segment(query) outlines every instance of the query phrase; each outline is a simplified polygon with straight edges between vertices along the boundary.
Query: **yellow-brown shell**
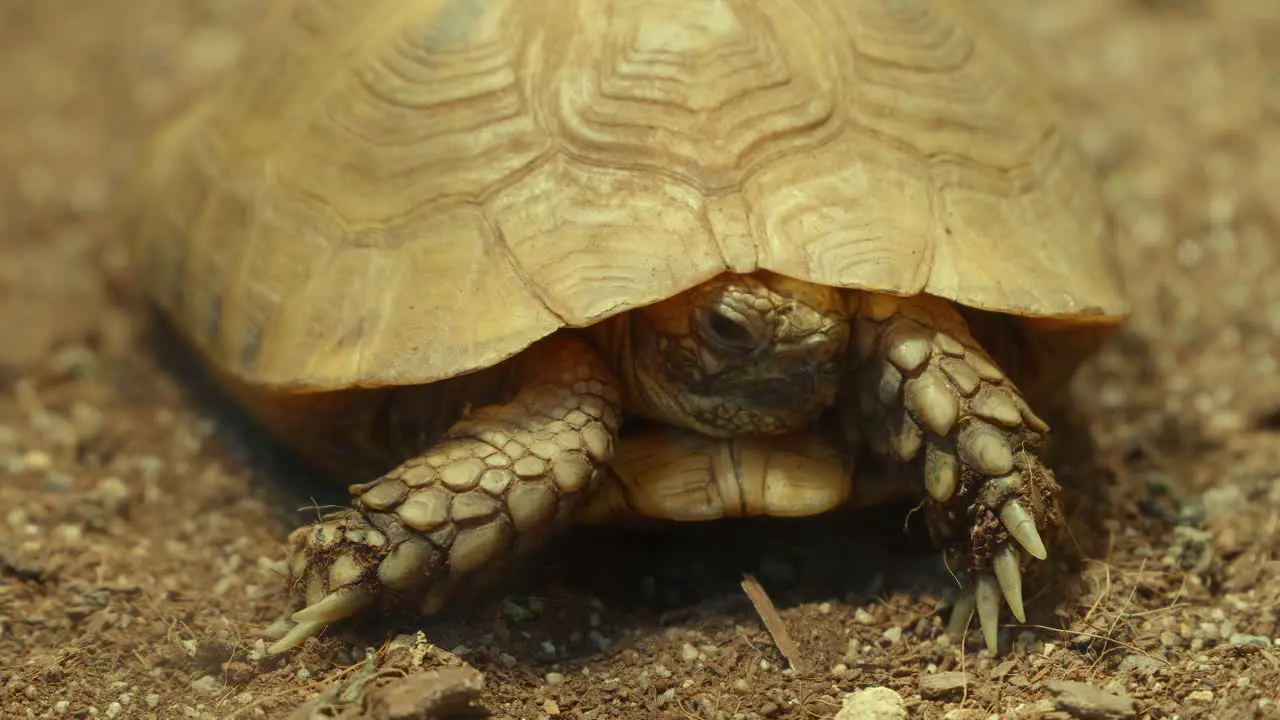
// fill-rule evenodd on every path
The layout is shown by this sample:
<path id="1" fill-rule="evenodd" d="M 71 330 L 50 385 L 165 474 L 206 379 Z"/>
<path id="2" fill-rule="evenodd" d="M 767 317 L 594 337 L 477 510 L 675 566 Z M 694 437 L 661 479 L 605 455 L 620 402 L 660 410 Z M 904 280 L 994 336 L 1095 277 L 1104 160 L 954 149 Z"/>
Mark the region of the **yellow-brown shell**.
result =
<path id="1" fill-rule="evenodd" d="M 1091 170 L 1066 133 L 1045 88 L 994 21 L 961 0 L 290 0 L 279 4 L 225 83 L 164 130 L 142 169 L 130 232 L 140 272 L 154 297 L 214 362 L 240 380 L 282 388 L 317 389 L 423 383 L 494 364 L 563 326 L 581 326 L 678 293 L 722 272 L 764 269 L 820 283 L 905 294 L 925 291 L 982 309 L 1108 323 L 1126 311 Z"/>

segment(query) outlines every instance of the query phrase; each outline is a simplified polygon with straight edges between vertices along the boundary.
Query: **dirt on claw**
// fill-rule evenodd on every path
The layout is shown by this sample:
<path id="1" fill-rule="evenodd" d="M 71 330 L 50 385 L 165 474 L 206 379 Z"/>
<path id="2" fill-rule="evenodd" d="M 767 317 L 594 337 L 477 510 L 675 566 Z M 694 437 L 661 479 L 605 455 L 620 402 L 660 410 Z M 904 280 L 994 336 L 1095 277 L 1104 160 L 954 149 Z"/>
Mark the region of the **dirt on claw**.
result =
<path id="1" fill-rule="evenodd" d="M 282 553 L 290 530 L 347 501 L 342 490 L 319 489 L 218 402 L 148 319 L 125 276 L 109 205 L 144 133 L 230 60 L 263 7 L 257 0 L 12 2 L 0 15 L 0 509 L 0 717 L 283 718 L 334 708 L 331 716 L 433 717 L 473 701 L 500 718 L 832 718 L 848 692 L 875 686 L 913 717 L 1039 717 L 1055 712 L 1161 717 L 1280 717 L 1280 628 L 1274 603 L 1280 587 L 1280 259 L 1280 42 L 1280 6 L 1272 0 L 1088 0 L 995 4 L 1031 36 L 1103 177 L 1136 314 L 1130 327 L 1077 379 L 1074 410 L 1051 414 L 1051 459 L 1070 532 L 1020 578 L 1026 621 L 1000 627 L 1001 656 L 988 655 L 978 622 L 969 625 L 966 654 L 944 633 L 957 586 L 929 544 L 921 514 L 899 511 L 774 523 L 718 523 L 657 533 L 608 529 L 575 532 L 493 598 L 424 624 L 402 617 L 378 618 L 348 634 L 325 633 L 289 653 L 271 656 L 258 632 L 277 617 L 284 600 Z M 805 669 L 792 671 L 740 585 L 748 572 L 766 589 Z M 945 673 L 964 682 L 943 691 L 930 679 Z"/>

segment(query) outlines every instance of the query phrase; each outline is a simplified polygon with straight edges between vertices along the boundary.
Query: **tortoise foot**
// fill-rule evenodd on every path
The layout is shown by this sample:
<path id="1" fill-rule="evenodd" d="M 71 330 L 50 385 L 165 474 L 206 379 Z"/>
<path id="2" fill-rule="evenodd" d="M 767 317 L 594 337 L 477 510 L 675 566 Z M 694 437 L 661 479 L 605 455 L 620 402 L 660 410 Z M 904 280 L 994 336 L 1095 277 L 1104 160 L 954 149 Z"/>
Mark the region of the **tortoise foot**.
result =
<path id="1" fill-rule="evenodd" d="M 376 580 L 378 566 L 388 555 L 388 538 L 356 510 L 345 510 L 327 516 L 313 525 L 295 530 L 289 537 L 289 575 L 291 590 L 300 597 L 303 607 L 282 618 L 264 631 L 264 635 L 276 640 L 267 650 L 268 654 L 276 654 L 297 647 L 308 638 L 319 634 L 331 624 L 356 615 L 376 602 L 382 591 Z"/>
<path id="2" fill-rule="evenodd" d="M 520 389 L 510 403 L 480 407 L 452 426 L 441 441 L 373 482 L 352 486 L 353 508 L 328 515 L 315 524 L 295 531 L 290 537 L 289 580 L 302 608 L 269 629 L 278 640 L 269 652 L 283 652 L 334 623 L 353 616 L 376 604 L 409 606 L 427 616 L 436 613 L 462 588 L 479 590 L 497 581 L 513 561 L 540 547 L 550 535 L 569 526 L 577 503 L 591 492 L 613 454 L 619 422 L 618 393 L 606 369 L 584 345 L 562 337 L 527 353 L 520 374 Z"/>
<path id="3" fill-rule="evenodd" d="M 1047 549 L 1041 533 L 1058 524 L 1058 485 L 1036 455 L 1049 426 L 1029 408 L 1018 390 L 973 338 L 960 314 L 945 300 L 924 296 L 911 298 L 865 295 L 860 298 L 856 326 L 859 407 L 871 449 L 891 459 L 921 467 L 931 535 L 972 580 L 970 591 L 988 647 L 995 649 L 1001 596 L 1018 622 L 1024 622 L 1022 574 L 1027 558 L 1047 559 Z"/>
<path id="4" fill-rule="evenodd" d="M 1013 469 L 1001 476 L 983 476 L 969 470 L 954 495 L 945 501 L 934 500 L 929 517 L 931 533 L 973 580 L 967 592 L 971 594 L 986 644 L 996 650 L 1001 596 L 1018 622 L 1026 622 L 1022 596 L 1023 572 L 1030 558 L 1044 560 L 1049 556 L 1042 535 L 1059 526 L 1058 487 L 1052 475 L 1031 452 L 1019 448 L 1014 452 Z"/>
<path id="5" fill-rule="evenodd" d="M 933 535 L 971 580 L 953 611 L 952 630 L 965 626 L 975 610 L 986 645 L 994 651 L 997 647 L 1002 598 L 1017 622 L 1026 622 L 1023 600 L 1023 572 L 1030 558 L 1045 560 L 1048 554 L 1041 532 L 1058 526 L 1061 521 L 1057 503 L 1058 487 L 1051 474 L 1033 455 L 1023 450 L 1015 453 L 1014 471 L 999 477 L 972 476 L 945 502 L 932 501 L 929 516 L 930 529 Z"/>

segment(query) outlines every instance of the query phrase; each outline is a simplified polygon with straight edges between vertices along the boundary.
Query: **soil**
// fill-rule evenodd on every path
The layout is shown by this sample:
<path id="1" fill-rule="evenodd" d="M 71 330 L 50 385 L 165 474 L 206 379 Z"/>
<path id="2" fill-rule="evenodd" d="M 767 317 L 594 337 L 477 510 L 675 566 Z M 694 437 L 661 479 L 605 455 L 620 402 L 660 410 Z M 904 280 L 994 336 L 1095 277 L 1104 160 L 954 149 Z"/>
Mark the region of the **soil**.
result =
<path id="1" fill-rule="evenodd" d="M 846 693 L 872 687 L 914 717 L 1280 717 L 1280 533 L 1280 34 L 1280 5 L 1270 0 L 1082 0 L 999 4 L 1041 57 L 1103 179 L 1135 314 L 1129 324 L 1080 374 L 1071 389 L 1074 405 L 1055 422 L 1056 472 L 1066 491 L 1072 533 L 1028 585 L 1029 623 L 1004 626 L 999 656 L 983 650 L 975 629 L 959 642 L 943 632 L 955 585 L 907 511 L 772 523 L 722 523 L 670 531 L 576 531 L 487 601 L 425 622 L 393 617 L 327 634 L 296 652 L 265 658 L 259 633 L 284 607 L 279 564 L 287 531 L 315 515 L 313 504 L 342 502 L 213 395 L 152 319 L 131 281 L 111 205 L 148 131 L 231 62 L 262 4 L 248 0 L 65 0 L 57 3 L 7 3 L 0 11 L 0 528 L 0 707 L 4 717 L 145 718 L 432 717 L 476 686 L 465 666 L 485 674 L 478 701 L 497 718 L 818 718 L 835 716 Z M 746 572 L 760 580 L 797 648 L 792 668 L 741 585 Z"/>

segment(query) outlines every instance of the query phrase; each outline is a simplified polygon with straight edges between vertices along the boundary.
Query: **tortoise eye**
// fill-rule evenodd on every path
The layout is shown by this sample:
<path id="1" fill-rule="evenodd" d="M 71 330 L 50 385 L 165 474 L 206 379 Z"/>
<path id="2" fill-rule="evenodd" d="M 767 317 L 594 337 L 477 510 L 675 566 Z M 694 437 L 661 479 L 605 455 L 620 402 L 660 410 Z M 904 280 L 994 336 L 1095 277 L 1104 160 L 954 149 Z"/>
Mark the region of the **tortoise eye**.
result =
<path id="1" fill-rule="evenodd" d="M 706 340 L 722 349 L 738 352 L 748 352 L 757 348 L 760 343 L 758 338 L 745 323 L 718 312 L 711 312 L 704 317 L 703 328 L 703 333 Z"/>

